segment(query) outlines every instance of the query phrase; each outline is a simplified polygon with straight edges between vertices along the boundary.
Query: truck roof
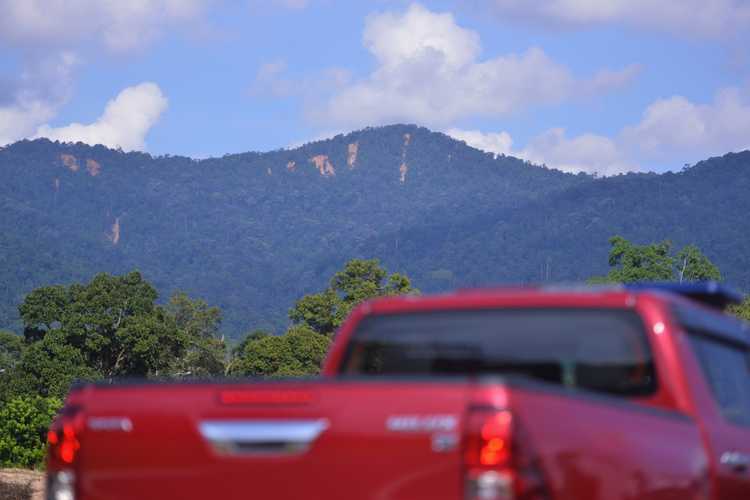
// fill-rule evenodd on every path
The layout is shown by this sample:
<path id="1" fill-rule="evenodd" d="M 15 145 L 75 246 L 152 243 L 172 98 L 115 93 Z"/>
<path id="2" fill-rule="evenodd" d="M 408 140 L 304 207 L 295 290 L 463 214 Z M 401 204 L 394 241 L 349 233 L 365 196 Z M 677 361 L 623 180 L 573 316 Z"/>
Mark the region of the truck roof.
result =
<path id="1" fill-rule="evenodd" d="M 451 308 L 481 308 L 497 306 L 510 307 L 531 307 L 535 306 L 558 307 L 626 307 L 634 305 L 636 297 L 641 294 L 658 295 L 667 300 L 679 300 L 686 298 L 707 307 L 722 309 L 728 305 L 742 302 L 743 295 L 717 282 L 703 282 L 701 283 L 641 283 L 622 285 L 589 285 L 575 284 L 527 286 L 509 286 L 489 288 L 464 289 L 449 293 L 422 296 L 416 295 L 393 296 L 374 299 L 361 306 L 361 313 L 383 313 Z"/>

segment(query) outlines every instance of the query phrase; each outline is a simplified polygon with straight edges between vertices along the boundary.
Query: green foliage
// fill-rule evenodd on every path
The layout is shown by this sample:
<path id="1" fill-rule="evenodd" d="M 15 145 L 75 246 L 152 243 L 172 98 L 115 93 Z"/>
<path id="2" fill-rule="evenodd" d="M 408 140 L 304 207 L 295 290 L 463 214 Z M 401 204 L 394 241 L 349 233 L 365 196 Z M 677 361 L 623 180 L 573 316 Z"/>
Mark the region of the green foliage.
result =
<path id="1" fill-rule="evenodd" d="M 334 289 L 328 288 L 322 292 L 313 294 L 307 295 L 297 301 L 289 313 L 289 317 L 294 323 L 306 325 L 313 330 L 321 334 L 326 334 L 332 332 L 338 327 L 341 315 L 338 311 L 343 307 L 343 302 Z"/>
<path id="2" fill-rule="evenodd" d="M 321 365 L 330 344 L 333 331 L 339 326 L 354 307 L 365 300 L 380 296 L 413 293 L 418 293 L 407 277 L 397 273 L 389 275 L 376 260 L 353 259 L 345 264 L 344 268 L 333 275 L 329 287 L 321 292 L 304 296 L 296 302 L 289 315 L 294 324 L 283 336 L 273 336 L 260 329 L 249 333 L 234 350 L 229 372 L 235 375 L 270 376 L 274 377 L 312 375 L 319 373 Z"/>
<path id="3" fill-rule="evenodd" d="M 155 308 L 152 312 L 135 317 L 121 325 L 114 333 L 114 343 L 117 347 L 117 356 L 105 373 L 109 376 L 162 376 L 169 375 L 174 364 L 174 360 L 184 356 L 188 343 L 187 335 L 178 329 L 173 318 L 161 308 Z"/>
<path id="4" fill-rule="evenodd" d="M 261 329 L 257 329 L 251 331 L 247 333 L 237 345 L 232 349 L 232 353 L 235 354 L 242 352 L 247 344 L 248 343 L 255 340 L 259 340 L 268 336 L 273 335 L 269 332 Z"/>
<path id="5" fill-rule="evenodd" d="M 322 292 L 305 296 L 296 302 L 289 314 L 290 319 L 296 324 L 304 325 L 321 334 L 330 334 L 341 325 L 343 321 L 355 306 L 366 300 L 381 296 L 418 293 L 406 276 L 396 273 L 390 275 L 380 266 L 378 259 L 354 259 L 346 263 L 343 270 L 336 273 L 330 281 L 330 286 Z"/>
<path id="6" fill-rule="evenodd" d="M 667 241 L 659 243 L 639 246 L 632 243 L 620 236 L 614 236 L 608 240 L 611 246 L 609 257 L 609 266 L 612 268 L 605 278 L 593 278 L 591 282 L 598 283 L 608 282 L 613 283 L 624 283 L 644 281 L 665 281 L 673 278 L 673 261 L 669 254 L 671 244 Z"/>
<path id="7" fill-rule="evenodd" d="M 608 283 L 624 283 L 658 281 L 692 281 L 721 280 L 721 275 L 717 267 L 694 245 L 687 245 L 674 256 L 670 255 L 671 243 L 667 241 L 643 245 L 636 245 L 620 236 L 614 236 L 608 240 L 611 246 L 609 257 L 609 265 L 611 269 L 606 276 L 594 277 L 588 281 L 593 284 Z"/>
<path id="8" fill-rule="evenodd" d="M 55 285 L 37 289 L 28 294 L 19 308 L 20 315 L 24 324 L 24 334 L 27 340 L 34 341 L 41 339 L 47 331 L 51 330 L 60 320 L 70 304 L 70 296 L 67 287 Z"/>
<path id="9" fill-rule="evenodd" d="M 745 214 L 750 213 L 750 151 L 714 158 L 678 173 L 625 175 L 598 179 L 536 167 L 515 158 L 482 153 L 444 135 L 414 126 L 397 125 L 366 129 L 289 150 L 228 155 L 199 161 L 177 156 L 157 157 L 77 144 L 61 144 L 43 140 L 20 142 L 0 149 L 0 328 L 23 329 L 16 308 L 26 294 L 44 285 L 87 282 L 99 271 L 118 274 L 137 267 L 167 298 L 178 289 L 222 308 L 222 332 L 235 341 L 252 326 L 279 333 L 285 331 L 289 306 L 300 296 L 325 289 L 332 274 L 353 257 L 377 257 L 386 268 L 407 274 L 425 293 L 481 285 L 543 281 L 576 281 L 607 273 L 608 238 L 616 233 L 633 242 L 653 242 L 669 239 L 676 250 L 695 243 L 722 271 L 723 278 L 740 289 L 750 290 L 750 238 Z M 83 167 L 74 173 L 63 165 L 60 154 L 73 155 L 82 167 L 89 158 L 101 164 L 101 174 L 92 178 Z M 321 176 L 310 159 L 324 154 L 335 168 L 335 176 Z M 348 146 L 357 142 L 358 154 L 352 169 L 347 166 Z M 120 237 L 117 243 L 105 235 L 119 216 Z M 408 165 L 404 183 L 400 182 L 399 165 Z"/>
<path id="10" fill-rule="evenodd" d="M 198 299 L 192 300 L 185 292 L 177 292 L 171 297 L 166 309 L 175 319 L 177 327 L 191 339 L 197 339 L 201 338 L 206 339 L 216 338 L 220 336 L 219 329 L 221 322 L 221 310 L 217 307 L 210 307 L 204 300 Z"/>
<path id="11" fill-rule="evenodd" d="M 676 270 L 680 281 L 705 281 L 710 280 L 719 281 L 722 279 L 721 274 L 717 266 L 712 263 L 695 245 L 687 245 L 676 255 L 675 260 Z"/>
<path id="12" fill-rule="evenodd" d="M 231 371 L 231 375 L 277 377 L 288 376 L 305 376 L 318 374 L 323 360 L 330 344 L 329 337 L 322 335 L 303 325 L 292 327 L 286 334 L 279 336 L 265 336 L 245 342 L 241 351 L 237 353 L 236 360 Z"/>
<path id="13" fill-rule="evenodd" d="M 0 409 L 0 465 L 7 467 L 32 467 L 40 464 L 44 458 L 46 432 L 54 416 L 63 402 L 57 398 L 48 398 L 37 396 L 24 396 L 14 398 L 6 402 Z"/>
<path id="14" fill-rule="evenodd" d="M 0 405 L 10 397 L 15 392 L 15 387 L 18 383 L 16 379 L 16 369 L 24 352 L 25 346 L 23 338 L 11 332 L 0 331 Z"/>
<path id="15" fill-rule="evenodd" d="M 16 365 L 20 359 L 25 346 L 23 340 L 23 338 L 11 332 L 0 330 L 0 376 L 5 373 L 12 370 Z"/>
<path id="16" fill-rule="evenodd" d="M 222 332 L 235 340 L 251 326 L 277 332 L 285 331 L 289 305 L 304 294 L 324 288 L 333 272 L 344 262 L 358 256 L 377 256 L 391 268 L 418 278 L 435 269 L 428 264 L 412 265 L 415 246 L 395 231 L 413 234 L 427 226 L 448 237 L 462 228 L 462 219 L 497 209 L 503 210 L 591 180 L 529 165 L 520 160 L 483 153 L 441 134 L 417 127 L 403 125 L 368 129 L 290 150 L 229 155 L 199 161 L 179 156 L 154 157 L 141 153 L 127 153 L 98 146 L 53 143 L 47 140 L 25 141 L 0 149 L 0 321 L 0 327 L 20 327 L 16 309 L 25 294 L 45 284 L 86 282 L 99 271 L 117 275 L 137 267 L 168 298 L 178 289 L 223 308 Z M 335 168 L 335 176 L 322 176 L 310 159 L 324 154 Z M 84 167 L 88 158 L 101 164 L 101 174 L 92 178 Z M 82 168 L 74 172 L 63 164 L 61 154 L 73 156 Z M 359 144 L 356 162 L 350 169 L 347 162 L 349 144 Z M 452 269 L 474 251 L 454 255 L 444 269 Z M 119 217 L 119 239 L 115 243 L 111 228 Z M 399 168 L 403 160 L 409 167 L 402 185 Z M 423 254 L 432 241 L 419 246 Z M 405 133 L 411 139 L 405 148 Z"/>
<path id="17" fill-rule="evenodd" d="M 744 300 L 741 304 L 729 307 L 729 311 L 745 321 L 750 321 L 750 296 L 746 296 Z"/>
<path id="18" fill-rule="evenodd" d="M 46 341 L 45 353 L 57 349 L 66 349 L 65 360 L 71 360 L 79 355 L 84 359 L 83 365 L 101 376 L 142 376 L 165 374 L 175 357 L 181 356 L 187 345 L 187 334 L 179 329 L 177 320 L 162 308 L 154 304 L 157 297 L 156 291 L 137 271 L 121 276 L 112 276 L 102 272 L 86 285 L 74 284 L 68 287 L 55 286 L 36 289 L 29 294 L 19 308 L 26 339 L 30 342 Z"/>
<path id="19" fill-rule="evenodd" d="M 45 338 L 30 345 L 25 349 L 19 363 L 10 374 L 9 393 L 16 395 L 37 395 L 64 398 L 72 382 L 78 379 L 84 380 L 100 378 L 102 374 L 93 368 L 86 365 L 85 358 L 78 349 L 66 343 L 61 333 L 53 330 Z"/>
<path id="20" fill-rule="evenodd" d="M 171 371 L 178 375 L 196 377 L 205 377 L 225 374 L 226 365 L 227 347 L 219 331 L 221 320 L 221 310 L 217 307 L 211 307 L 204 301 L 200 299 L 192 300 L 184 292 L 179 292 L 172 296 L 166 308 L 167 312 L 174 317 L 178 330 L 185 336 L 186 342 L 185 351 L 174 364 Z"/>
<path id="21" fill-rule="evenodd" d="M 136 271 L 122 276 L 100 274 L 87 284 L 42 287 L 31 292 L 19 308 L 24 324 L 25 339 L 6 333 L 0 335 L 0 402 L 14 397 L 32 395 L 63 398 L 74 380 L 91 380 L 116 376 L 204 376 L 219 375 L 225 373 L 226 346 L 222 338 L 217 338 L 221 315 L 217 307 L 209 307 L 203 300 L 192 300 L 185 294 L 175 294 L 166 307 L 156 306 L 156 290 Z"/>

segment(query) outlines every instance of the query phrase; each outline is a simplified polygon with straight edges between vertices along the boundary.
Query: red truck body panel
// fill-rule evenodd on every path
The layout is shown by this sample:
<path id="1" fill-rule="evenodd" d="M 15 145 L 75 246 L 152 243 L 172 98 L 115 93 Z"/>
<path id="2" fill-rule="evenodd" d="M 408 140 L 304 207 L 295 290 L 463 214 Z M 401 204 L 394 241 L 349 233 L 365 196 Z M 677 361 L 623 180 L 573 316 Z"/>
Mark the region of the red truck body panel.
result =
<path id="1" fill-rule="evenodd" d="M 720 464 L 726 448 L 750 452 L 750 431 L 726 425 L 716 407 L 698 363 L 671 311 L 671 304 L 691 303 L 667 294 L 616 290 L 579 292 L 508 289 L 425 297 L 385 298 L 359 306 L 340 330 L 323 368 L 323 378 L 315 380 L 85 386 L 70 394 L 67 407 L 81 407 L 80 449 L 75 462 L 76 500 L 247 498 L 297 499 L 302 498 L 395 500 L 464 499 L 466 459 L 463 453 L 471 409 L 488 408 L 510 411 L 519 430 L 515 444 L 529 454 L 544 483 L 543 492 L 523 498 L 538 500 L 729 500 L 750 498 L 749 475 L 732 473 Z M 345 351 L 359 322 L 372 315 L 469 309 L 528 308 L 618 308 L 635 310 L 642 319 L 657 371 L 658 387 L 653 394 L 639 398 L 623 398 L 563 388 L 518 377 L 350 377 L 339 374 Z M 245 448 L 230 442 L 241 434 L 252 444 Z M 264 443 L 253 441 L 261 431 L 270 436 Z M 51 472 L 62 467 L 51 458 Z"/>

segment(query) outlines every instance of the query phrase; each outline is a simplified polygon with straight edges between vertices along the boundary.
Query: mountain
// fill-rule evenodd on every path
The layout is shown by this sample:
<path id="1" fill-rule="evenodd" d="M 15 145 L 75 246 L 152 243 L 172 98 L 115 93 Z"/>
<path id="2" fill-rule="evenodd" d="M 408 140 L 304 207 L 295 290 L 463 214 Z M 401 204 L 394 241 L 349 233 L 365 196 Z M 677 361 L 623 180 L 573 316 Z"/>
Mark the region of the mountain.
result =
<path id="1" fill-rule="evenodd" d="M 244 153 L 202 160 L 116 151 L 100 146 L 55 143 L 47 140 L 21 141 L 0 150 L 0 327 L 18 327 L 16 308 L 28 291 L 42 285 L 86 280 L 99 271 L 118 273 L 138 269 L 167 297 L 177 288 L 223 308 L 225 331 L 233 337 L 253 328 L 281 329 L 286 323 L 286 312 L 296 298 L 323 287 L 327 279 L 351 257 L 378 257 L 390 271 L 406 272 L 423 291 L 506 282 L 578 280 L 606 272 L 608 238 L 616 233 L 640 243 L 670 238 L 677 246 L 694 242 L 718 265 L 730 283 L 750 290 L 750 220 L 750 151 L 704 161 L 679 173 L 631 174 L 607 178 L 567 174 L 512 158 L 481 152 L 445 135 L 414 126 L 398 125 L 367 129 L 289 150 Z"/>

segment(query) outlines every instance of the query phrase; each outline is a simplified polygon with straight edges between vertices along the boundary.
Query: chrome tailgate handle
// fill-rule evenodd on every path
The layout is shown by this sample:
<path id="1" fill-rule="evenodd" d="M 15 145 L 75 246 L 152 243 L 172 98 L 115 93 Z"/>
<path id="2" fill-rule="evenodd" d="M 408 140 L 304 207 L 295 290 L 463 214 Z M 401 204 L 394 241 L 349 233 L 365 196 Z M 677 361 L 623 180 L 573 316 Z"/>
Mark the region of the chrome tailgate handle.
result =
<path id="1" fill-rule="evenodd" d="M 737 472 L 743 472 L 750 468 L 750 455 L 735 451 L 729 451 L 722 454 L 720 458 L 721 464 L 726 466 Z"/>
<path id="2" fill-rule="evenodd" d="M 307 450 L 310 446 L 330 425 L 327 419 L 316 419 L 314 420 L 213 420 L 201 422 L 199 426 L 200 432 L 204 439 L 209 442 L 217 453 L 225 455 L 279 454 L 290 454 L 301 453 Z"/>

